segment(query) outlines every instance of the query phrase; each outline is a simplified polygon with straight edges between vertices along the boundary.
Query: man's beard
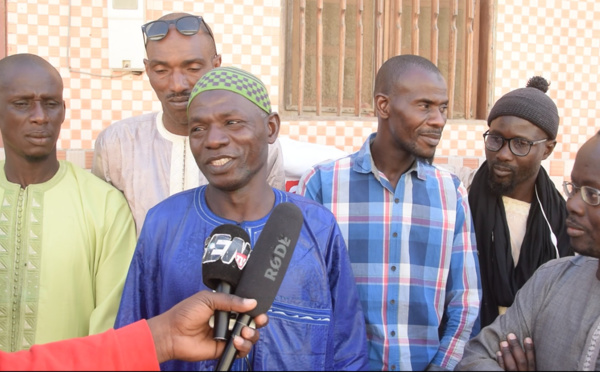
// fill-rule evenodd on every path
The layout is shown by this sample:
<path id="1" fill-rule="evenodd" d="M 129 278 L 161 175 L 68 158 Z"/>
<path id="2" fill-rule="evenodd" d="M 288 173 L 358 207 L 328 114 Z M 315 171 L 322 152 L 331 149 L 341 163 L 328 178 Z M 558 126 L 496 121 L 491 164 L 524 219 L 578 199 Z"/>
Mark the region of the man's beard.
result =
<path id="1" fill-rule="evenodd" d="M 417 143 L 400 142 L 401 147 L 412 155 L 418 160 L 428 163 L 430 165 L 433 163 L 435 155 L 435 148 L 431 156 L 427 156 L 423 155 L 423 151 L 419 151 L 419 149 L 416 144 Z"/>
<path id="2" fill-rule="evenodd" d="M 517 170 L 513 167 L 505 165 L 503 166 L 508 168 L 512 171 L 512 175 L 508 181 L 502 182 L 496 180 L 496 176 L 494 173 L 493 166 L 499 163 L 488 163 L 489 176 L 487 180 L 490 190 L 495 194 L 500 196 L 505 195 L 512 193 L 515 189 L 517 185 Z"/>
<path id="3" fill-rule="evenodd" d="M 500 196 L 510 194 L 516 187 L 515 176 L 511 177 L 510 181 L 502 183 L 503 182 L 495 182 L 493 178 L 496 176 L 491 173 L 488 179 L 488 185 L 491 191 L 495 194 Z"/>

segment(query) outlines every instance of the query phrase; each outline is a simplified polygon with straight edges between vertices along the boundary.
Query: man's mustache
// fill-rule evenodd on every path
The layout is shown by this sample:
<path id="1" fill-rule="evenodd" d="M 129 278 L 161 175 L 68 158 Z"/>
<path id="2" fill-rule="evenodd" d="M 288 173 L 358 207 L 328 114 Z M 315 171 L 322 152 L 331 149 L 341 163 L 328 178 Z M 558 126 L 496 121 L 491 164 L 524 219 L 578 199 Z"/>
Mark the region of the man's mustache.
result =
<path id="1" fill-rule="evenodd" d="M 189 99 L 191 92 L 189 91 L 185 91 L 183 92 L 175 93 L 171 93 L 166 96 L 167 99 L 182 97 Z"/>

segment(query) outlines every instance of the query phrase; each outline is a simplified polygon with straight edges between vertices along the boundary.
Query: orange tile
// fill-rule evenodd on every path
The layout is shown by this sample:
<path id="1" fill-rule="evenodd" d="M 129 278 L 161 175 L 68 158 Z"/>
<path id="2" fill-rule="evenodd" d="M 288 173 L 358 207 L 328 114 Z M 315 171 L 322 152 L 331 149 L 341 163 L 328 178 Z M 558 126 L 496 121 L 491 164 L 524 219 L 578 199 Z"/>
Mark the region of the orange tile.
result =
<path id="1" fill-rule="evenodd" d="M 79 6 L 71 6 L 69 10 L 72 17 L 81 17 L 81 7 Z"/>
<path id="2" fill-rule="evenodd" d="M 472 158 L 466 157 L 464 158 L 463 159 L 463 166 L 468 167 L 472 169 L 476 169 L 479 168 L 480 164 L 480 160 L 476 158 Z"/>
<path id="3" fill-rule="evenodd" d="M 28 35 L 18 34 L 17 37 L 17 44 L 27 45 L 28 43 Z"/>
<path id="4" fill-rule="evenodd" d="M 81 58 L 80 61 L 80 68 L 82 69 L 89 70 L 91 67 L 91 60 L 88 58 Z"/>
<path id="5" fill-rule="evenodd" d="M 92 18 L 88 17 L 80 17 L 81 21 L 81 27 L 92 27 Z"/>
<path id="6" fill-rule="evenodd" d="M 550 166 L 549 175 L 552 176 L 563 176 L 564 174 L 564 162 L 560 161 L 550 161 Z"/>
<path id="7" fill-rule="evenodd" d="M 101 59 L 103 54 L 102 49 L 98 48 L 91 48 L 91 47 L 91 45 L 87 46 L 92 49 L 91 50 L 91 58 L 94 59 Z"/>
<path id="8" fill-rule="evenodd" d="M 107 23 L 107 19 L 104 18 L 104 8 L 102 7 L 92 7 L 92 17 L 96 19 L 103 19 L 104 21 L 104 25 L 108 24 Z"/>

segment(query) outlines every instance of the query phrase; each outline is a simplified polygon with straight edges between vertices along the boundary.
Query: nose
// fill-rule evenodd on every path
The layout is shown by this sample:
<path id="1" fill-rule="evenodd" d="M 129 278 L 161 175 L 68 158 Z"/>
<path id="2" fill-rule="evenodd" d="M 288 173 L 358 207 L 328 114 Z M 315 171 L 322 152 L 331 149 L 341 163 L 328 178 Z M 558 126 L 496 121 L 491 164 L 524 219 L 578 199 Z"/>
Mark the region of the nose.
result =
<path id="1" fill-rule="evenodd" d="M 446 115 L 446 111 L 444 111 L 440 109 L 432 109 L 429 118 L 428 123 L 430 126 L 439 127 L 443 127 L 446 123 L 447 119 Z"/>
<path id="2" fill-rule="evenodd" d="M 32 122 L 39 123 L 41 124 L 46 122 L 48 117 L 45 109 L 42 102 L 38 101 L 34 101 L 31 110 L 31 114 L 30 119 Z"/>
<path id="3" fill-rule="evenodd" d="M 496 158 L 500 160 L 508 160 L 512 159 L 513 155 L 513 154 L 510 149 L 510 147 L 508 141 L 504 141 L 503 145 L 502 146 L 496 153 Z"/>
<path id="4" fill-rule="evenodd" d="M 190 90 L 190 85 L 187 78 L 186 74 L 181 71 L 177 69 L 171 74 L 170 85 L 170 90 L 178 93 Z"/>
<path id="5" fill-rule="evenodd" d="M 580 189 L 576 191 L 574 191 L 574 195 L 570 197 L 568 197 L 566 204 L 567 209 L 568 213 L 578 215 L 583 215 L 585 210 L 585 203 L 583 200 Z"/>
<path id="6" fill-rule="evenodd" d="M 227 145 L 229 142 L 229 138 L 221 126 L 217 125 L 211 125 L 208 129 L 205 139 L 205 146 L 208 148 L 215 149 Z"/>

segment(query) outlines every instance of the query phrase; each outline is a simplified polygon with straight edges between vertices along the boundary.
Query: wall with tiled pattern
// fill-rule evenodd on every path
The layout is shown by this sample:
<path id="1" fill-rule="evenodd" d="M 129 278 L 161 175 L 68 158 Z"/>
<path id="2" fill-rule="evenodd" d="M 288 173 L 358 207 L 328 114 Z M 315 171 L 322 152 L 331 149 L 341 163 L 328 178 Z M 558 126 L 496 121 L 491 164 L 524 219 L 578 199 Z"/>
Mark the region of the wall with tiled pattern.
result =
<path id="1" fill-rule="evenodd" d="M 91 167 L 91 153 L 97 134 L 116 120 L 161 108 L 144 74 L 133 75 L 111 70 L 108 66 L 107 0 L 7 0 L 8 54 L 27 52 L 37 54 L 47 59 L 58 68 L 64 80 L 68 112 L 58 144 L 59 156 L 87 168 Z M 597 100 L 600 32 L 600 5 L 598 1 L 522 0 L 498 0 L 496 32 L 494 95 L 496 99 L 508 91 L 524 86 L 528 78 L 534 75 L 542 75 L 552 82 L 549 93 L 558 105 L 561 122 L 556 150 L 543 164 L 557 184 L 569 176 L 577 148 L 600 128 L 595 119 L 600 110 Z M 274 108 L 277 109 L 283 84 L 282 4 L 280 0 L 155 1 L 145 0 L 145 20 L 155 19 L 169 12 L 180 11 L 203 15 L 214 31 L 218 49 L 223 58 L 223 64 L 241 67 L 261 77 L 269 89 Z M 284 120 L 280 134 L 296 139 L 335 146 L 350 152 L 358 149 L 367 135 L 376 130 L 376 121 L 370 117 L 355 120 L 335 121 L 296 121 Z M 451 119 L 446 127 L 435 162 L 477 167 L 484 157 L 481 134 L 487 129 L 485 121 L 469 122 Z M 133 39 L 142 44 L 141 32 Z"/>

